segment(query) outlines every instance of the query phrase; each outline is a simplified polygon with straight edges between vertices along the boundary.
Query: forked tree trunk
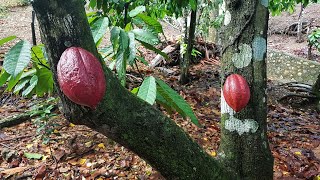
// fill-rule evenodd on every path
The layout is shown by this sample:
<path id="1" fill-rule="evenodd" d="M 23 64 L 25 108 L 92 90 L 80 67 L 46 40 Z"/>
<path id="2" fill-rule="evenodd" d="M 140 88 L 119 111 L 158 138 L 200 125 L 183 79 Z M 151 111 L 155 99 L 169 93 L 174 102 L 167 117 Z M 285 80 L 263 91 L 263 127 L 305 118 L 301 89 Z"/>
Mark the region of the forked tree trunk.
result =
<path id="1" fill-rule="evenodd" d="M 236 171 L 242 179 L 273 179 L 273 158 L 270 150 L 266 132 L 267 132 L 266 117 L 267 113 L 266 78 L 266 65 L 265 61 L 267 46 L 268 1 L 248 0 L 244 1 L 226 0 L 225 5 L 226 12 L 225 13 L 224 24 L 221 30 L 220 34 L 222 45 L 222 85 L 228 75 L 234 73 L 240 74 L 245 77 L 250 87 L 251 96 L 249 103 L 246 108 L 237 113 L 235 113 L 222 96 L 221 101 L 221 118 L 222 134 L 219 152 L 221 162 L 232 171 Z"/>
<path id="2" fill-rule="evenodd" d="M 75 124 L 83 124 L 103 134 L 121 144 L 134 152 L 149 163 L 168 179 L 199 179 L 203 180 L 212 179 L 235 179 L 235 172 L 228 172 L 214 159 L 210 156 L 197 144 L 179 127 L 172 120 L 165 116 L 159 111 L 138 98 L 122 87 L 114 75 L 105 65 L 101 59 L 101 63 L 105 71 L 105 75 L 107 83 L 105 97 L 95 110 L 92 110 L 75 104 L 66 98 L 60 90 L 57 81 L 57 64 L 62 53 L 68 46 L 76 46 L 84 48 L 91 52 L 99 58 L 91 33 L 84 9 L 82 1 L 76 0 L 34 0 L 32 4 L 38 19 L 41 33 L 41 37 L 47 51 L 50 65 L 54 75 L 54 79 L 56 90 L 62 101 L 64 114 L 67 119 Z"/>

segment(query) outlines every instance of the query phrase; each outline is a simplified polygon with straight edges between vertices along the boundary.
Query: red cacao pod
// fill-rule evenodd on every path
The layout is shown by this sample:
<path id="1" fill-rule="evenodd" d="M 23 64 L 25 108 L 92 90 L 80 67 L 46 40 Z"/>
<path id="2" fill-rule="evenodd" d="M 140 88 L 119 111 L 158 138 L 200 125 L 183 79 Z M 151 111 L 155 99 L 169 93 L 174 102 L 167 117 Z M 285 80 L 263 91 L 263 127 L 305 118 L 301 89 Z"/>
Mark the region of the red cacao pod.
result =
<path id="1" fill-rule="evenodd" d="M 94 109 L 102 99 L 104 96 L 106 88 L 106 82 L 103 70 L 101 65 L 98 59 L 92 54 L 86 50 L 79 47 L 70 47 L 63 52 L 58 63 L 57 67 L 57 71 L 58 81 L 60 88 L 65 95 L 72 101 L 77 104 L 90 107 Z"/>
<path id="2" fill-rule="evenodd" d="M 224 84 L 223 89 L 223 94 L 225 99 L 227 103 L 235 112 L 239 112 L 241 110 L 248 104 L 250 97 L 250 89 L 248 84 L 245 78 L 238 74 L 233 74 L 229 76 L 228 76 Z"/>

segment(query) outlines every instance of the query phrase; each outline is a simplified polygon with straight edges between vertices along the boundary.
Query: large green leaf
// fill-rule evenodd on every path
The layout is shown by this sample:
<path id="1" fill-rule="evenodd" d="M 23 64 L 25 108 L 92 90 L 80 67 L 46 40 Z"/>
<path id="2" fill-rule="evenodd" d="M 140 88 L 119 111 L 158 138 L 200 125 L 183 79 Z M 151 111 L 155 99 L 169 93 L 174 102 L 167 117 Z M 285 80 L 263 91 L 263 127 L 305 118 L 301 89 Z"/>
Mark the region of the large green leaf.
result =
<path id="1" fill-rule="evenodd" d="M 153 34 L 152 32 L 142 29 L 135 29 L 130 32 L 133 32 L 135 34 L 135 38 L 140 41 L 153 45 L 155 45 L 159 43 L 159 41 L 158 37 Z"/>
<path id="2" fill-rule="evenodd" d="M 163 33 L 163 29 L 161 24 L 155 19 L 151 17 L 141 13 L 142 14 L 138 14 L 137 17 L 141 18 L 145 24 L 146 23 L 148 26 L 148 28 L 153 30 L 157 33 Z"/>
<path id="3" fill-rule="evenodd" d="M 19 81 L 21 78 L 20 78 L 23 73 L 24 72 L 21 72 L 15 77 L 11 75 L 9 81 L 8 80 L 6 91 L 11 91 Z"/>
<path id="4" fill-rule="evenodd" d="M 36 86 L 38 81 L 38 77 L 35 75 L 30 79 L 29 84 L 29 86 L 22 92 L 22 96 L 26 96 L 29 95 Z"/>
<path id="5" fill-rule="evenodd" d="M 137 96 L 139 97 L 150 104 L 153 105 L 155 101 L 156 97 L 156 89 L 157 91 L 156 85 L 155 78 L 151 76 L 145 78 L 140 87 Z"/>
<path id="6" fill-rule="evenodd" d="M 0 39 L 0 46 L 1 46 L 7 42 L 8 42 L 16 38 L 16 36 L 10 36 L 6 37 L 2 39 Z"/>
<path id="7" fill-rule="evenodd" d="M 133 17 L 139 14 L 140 13 L 145 11 L 146 10 L 145 6 L 136 6 L 138 7 L 134 7 L 136 8 L 134 9 L 129 12 L 129 16 L 132 17 Z"/>
<path id="8" fill-rule="evenodd" d="M 191 119 L 191 123 L 192 122 L 198 126 L 200 126 L 200 124 L 197 118 L 193 112 L 193 111 L 187 102 L 174 90 L 164 82 L 162 80 L 158 79 L 156 79 L 157 87 L 157 93 L 161 93 L 160 94 L 176 111 L 185 118 L 188 117 Z"/>
<path id="9" fill-rule="evenodd" d="M 158 49 L 152 45 L 141 41 L 139 41 L 144 47 L 157 53 L 158 54 L 159 54 L 165 58 L 167 60 L 169 60 L 169 56 L 165 53 Z"/>
<path id="10" fill-rule="evenodd" d="M 108 25 L 109 25 L 109 21 L 107 17 L 102 17 L 100 18 L 94 22 L 91 28 L 92 33 L 94 40 L 94 41 L 98 47 L 99 44 L 98 43 L 103 36 L 104 36 L 107 31 Z"/>
<path id="11" fill-rule="evenodd" d="M 22 79 L 18 82 L 14 88 L 13 93 L 17 93 L 26 86 L 26 85 L 30 80 L 30 78 L 28 77 L 23 79 Z"/>
<path id="12" fill-rule="evenodd" d="M 159 93 L 161 92 L 157 92 L 156 95 L 156 103 L 159 104 L 166 109 L 167 113 L 171 115 L 172 114 L 173 114 L 174 109 L 168 101 L 166 101 L 166 99 Z"/>
<path id="13" fill-rule="evenodd" d="M 40 68 L 42 69 L 38 69 L 37 72 L 38 81 L 36 85 L 36 94 L 39 96 L 43 96 L 45 92 L 46 93 L 54 91 L 53 90 L 53 81 L 52 72 L 49 70 L 45 68 Z"/>
<path id="14" fill-rule="evenodd" d="M 128 34 L 129 40 L 129 48 L 128 46 L 129 50 L 128 63 L 132 66 L 134 64 L 136 56 L 136 49 L 135 42 L 135 38 L 133 33 L 129 32 Z"/>
<path id="15" fill-rule="evenodd" d="M 31 47 L 30 43 L 27 41 L 23 41 L 18 42 L 15 46 L 11 48 L 9 52 L 5 55 L 3 67 L 8 73 L 15 77 L 16 76 L 21 72 L 22 72 L 25 67 L 27 66 L 30 61 L 31 55 L 31 50 L 30 52 Z"/>
<path id="16" fill-rule="evenodd" d="M 2 69 L 0 75 L 0 87 L 7 82 L 7 81 L 11 75 L 7 73 L 4 69 Z"/>
<path id="17" fill-rule="evenodd" d="M 110 41 L 111 41 L 113 47 L 113 51 L 116 52 L 119 46 L 119 42 L 120 28 L 115 26 L 115 27 L 112 28 L 110 33 L 111 33 L 110 37 Z"/>

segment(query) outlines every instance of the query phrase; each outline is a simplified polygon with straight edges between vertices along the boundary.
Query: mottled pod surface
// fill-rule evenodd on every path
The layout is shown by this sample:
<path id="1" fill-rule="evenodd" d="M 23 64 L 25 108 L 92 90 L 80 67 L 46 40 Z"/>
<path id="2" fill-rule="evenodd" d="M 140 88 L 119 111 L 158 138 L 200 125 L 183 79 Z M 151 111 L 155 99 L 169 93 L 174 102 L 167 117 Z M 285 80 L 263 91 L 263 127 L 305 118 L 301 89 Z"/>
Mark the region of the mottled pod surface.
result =
<path id="1" fill-rule="evenodd" d="M 232 75 L 228 76 L 225 82 L 223 87 L 223 91 L 224 97 L 228 105 L 236 112 L 238 112 L 244 108 L 248 104 L 250 97 L 250 89 L 248 84 L 245 78 L 238 74 L 230 74 Z"/>
<path id="2" fill-rule="evenodd" d="M 105 93 L 106 87 L 106 82 L 103 70 L 101 65 L 98 59 L 92 54 L 86 50 L 79 47 L 70 47 L 63 52 L 58 63 L 57 68 L 58 81 L 60 88 L 65 95 L 72 101 L 77 104 L 90 107 L 94 109 L 102 99 Z"/>

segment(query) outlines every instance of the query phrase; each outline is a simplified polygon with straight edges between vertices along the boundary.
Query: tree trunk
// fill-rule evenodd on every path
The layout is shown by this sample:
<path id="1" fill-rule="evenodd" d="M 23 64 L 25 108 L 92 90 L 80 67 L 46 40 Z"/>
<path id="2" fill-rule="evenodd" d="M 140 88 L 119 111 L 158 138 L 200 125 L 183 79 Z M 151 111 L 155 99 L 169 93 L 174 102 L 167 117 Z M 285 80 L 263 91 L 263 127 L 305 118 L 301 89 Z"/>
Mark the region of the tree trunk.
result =
<path id="1" fill-rule="evenodd" d="M 188 77 L 189 65 L 191 61 L 192 57 L 192 51 L 194 43 L 195 34 L 196 22 L 196 11 L 197 11 L 196 9 L 191 11 L 191 15 L 189 27 L 189 33 L 185 33 L 189 35 L 184 38 L 187 38 L 187 48 L 185 53 L 181 61 L 180 70 L 181 68 L 180 80 L 179 78 L 180 84 L 184 84 L 188 83 L 189 79 Z"/>
<path id="2" fill-rule="evenodd" d="M 303 3 L 299 3 L 301 4 L 301 7 L 298 19 L 297 34 L 297 38 L 296 42 L 301 43 L 305 40 L 303 40 L 303 35 L 302 30 L 303 32 L 302 28 L 303 30 L 302 18 L 304 7 Z"/>
<path id="3" fill-rule="evenodd" d="M 226 8 L 224 23 L 219 36 L 221 38 L 222 52 L 222 85 L 227 76 L 234 73 L 241 74 L 247 81 L 250 87 L 251 97 L 249 103 L 244 109 L 237 113 L 227 104 L 222 93 L 221 102 L 221 122 L 222 134 L 219 152 L 220 160 L 229 169 L 238 173 L 242 179 L 273 179 L 273 158 L 269 146 L 266 131 L 267 133 L 266 114 L 267 116 L 266 91 L 266 62 L 265 62 L 267 46 L 268 1 L 261 1 L 251 0 L 243 1 L 227 0 L 225 4 Z"/>
<path id="4" fill-rule="evenodd" d="M 122 87 L 112 72 L 108 69 L 100 58 L 101 63 L 105 72 L 106 82 L 107 82 L 105 95 L 102 101 L 95 110 L 80 106 L 70 101 L 61 91 L 57 82 L 57 64 L 62 53 L 67 47 L 76 46 L 86 49 L 91 52 L 97 57 L 99 57 L 91 33 L 84 9 L 82 1 L 76 0 L 64 1 L 66 0 L 34 0 L 32 4 L 37 16 L 41 33 L 41 37 L 47 52 L 51 68 L 54 74 L 54 80 L 57 93 L 61 99 L 65 117 L 74 124 L 83 124 L 105 135 L 133 151 L 161 173 L 167 179 L 236 179 L 233 172 L 228 172 L 216 160 L 211 157 L 197 144 L 179 127 L 170 119 L 164 115 L 158 110 L 138 98 Z"/>

